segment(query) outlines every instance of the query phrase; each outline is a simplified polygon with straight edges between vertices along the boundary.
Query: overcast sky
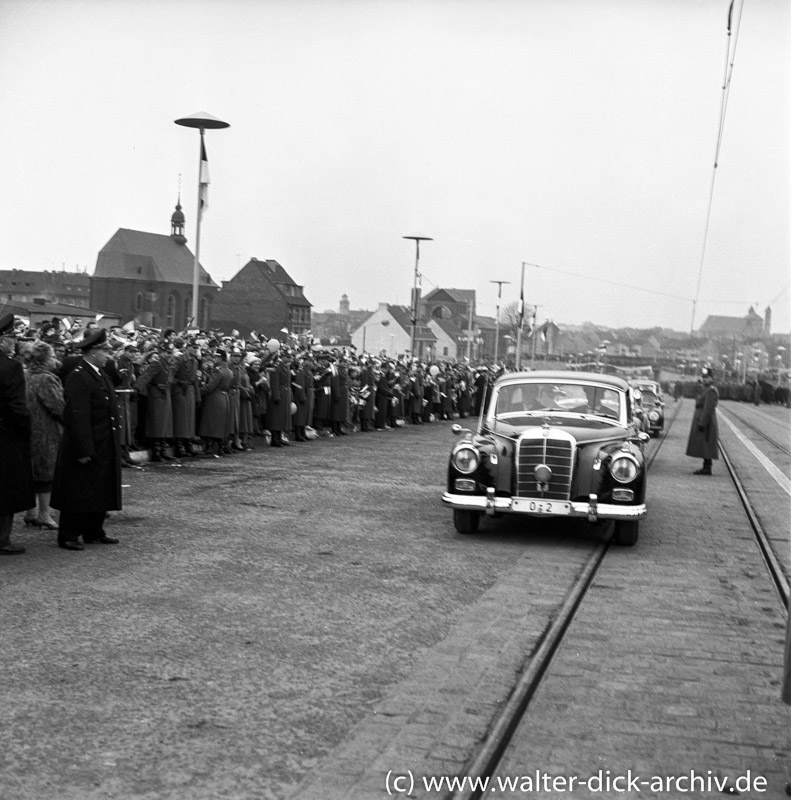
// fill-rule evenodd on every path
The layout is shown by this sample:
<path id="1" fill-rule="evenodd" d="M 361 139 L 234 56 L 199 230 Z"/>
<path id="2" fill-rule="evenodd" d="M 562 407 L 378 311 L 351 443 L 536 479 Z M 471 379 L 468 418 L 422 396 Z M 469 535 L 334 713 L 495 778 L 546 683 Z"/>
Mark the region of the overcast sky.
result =
<path id="1" fill-rule="evenodd" d="M 690 329 L 709 314 L 744 316 L 752 303 L 760 314 L 771 303 L 775 331 L 789 331 L 789 67 L 791 15 L 788 0 L 735 0 L 729 51 L 734 54 L 716 179 L 713 170 L 729 54 L 728 0 L 258 0 L 39 0 L 1 0 L 0 5 L 0 84 L 4 189 L 0 196 L 0 269 L 94 269 L 98 252 L 119 227 L 167 234 L 180 185 L 189 247 L 195 246 L 199 134 L 173 121 L 202 110 L 231 123 L 230 129 L 206 132 L 211 184 L 201 231 L 201 262 L 218 282 L 229 279 L 252 257 L 279 260 L 318 311 L 336 309 L 344 292 L 355 309 L 409 301 L 415 266 L 415 244 L 401 237 L 418 233 L 434 238 L 420 249 L 423 294 L 438 286 L 477 290 L 479 313 L 495 316 L 498 280 L 504 280 L 502 306 L 518 300 L 522 261 L 540 266 L 526 269 L 525 298 L 539 305 L 538 321 Z"/>

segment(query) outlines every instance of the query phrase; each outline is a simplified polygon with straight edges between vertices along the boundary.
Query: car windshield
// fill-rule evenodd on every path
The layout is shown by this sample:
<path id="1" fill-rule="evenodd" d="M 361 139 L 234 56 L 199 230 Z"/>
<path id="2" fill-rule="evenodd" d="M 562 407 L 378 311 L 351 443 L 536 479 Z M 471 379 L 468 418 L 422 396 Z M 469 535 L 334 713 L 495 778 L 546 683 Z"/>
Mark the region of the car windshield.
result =
<path id="1" fill-rule="evenodd" d="M 510 421 L 527 414 L 549 410 L 599 416 L 615 419 L 620 419 L 621 403 L 620 394 L 616 390 L 602 386 L 574 383 L 551 383 L 528 382 L 502 385 L 497 394 L 494 415 L 497 420 Z"/>

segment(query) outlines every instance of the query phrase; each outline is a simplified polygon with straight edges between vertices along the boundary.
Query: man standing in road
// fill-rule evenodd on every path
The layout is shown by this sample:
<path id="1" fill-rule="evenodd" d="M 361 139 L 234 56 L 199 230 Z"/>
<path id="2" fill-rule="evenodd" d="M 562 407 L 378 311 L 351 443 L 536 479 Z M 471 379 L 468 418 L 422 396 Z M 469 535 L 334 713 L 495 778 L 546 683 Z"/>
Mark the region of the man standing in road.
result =
<path id="1" fill-rule="evenodd" d="M 81 534 L 85 543 L 116 544 L 119 540 L 106 535 L 103 527 L 107 511 L 121 509 L 121 453 L 117 398 L 111 382 L 102 369 L 109 356 L 110 350 L 105 329 L 101 329 L 84 338 L 78 346 L 83 352 L 83 363 L 72 371 L 65 383 L 64 433 L 59 450 L 55 473 L 51 505 L 61 511 L 58 546 L 71 550 L 84 550 L 83 544 L 78 541 Z"/>
<path id="2" fill-rule="evenodd" d="M 2 455 L 0 459 L 0 555 L 13 555 L 25 553 L 25 548 L 11 543 L 10 538 L 15 513 L 31 507 L 36 503 L 33 488 L 30 445 L 31 435 L 31 419 L 27 404 L 24 372 L 21 363 L 13 358 L 15 342 L 13 313 L 0 317 L 0 442 L 2 446 Z"/>
<path id="3" fill-rule="evenodd" d="M 712 460 L 718 459 L 718 424 L 716 412 L 719 397 L 717 388 L 714 384 L 714 371 L 709 367 L 704 367 L 702 371 L 703 390 L 696 397 L 694 414 L 690 431 L 686 454 L 691 457 L 704 459 L 701 469 L 693 471 L 697 475 L 712 475 Z"/>

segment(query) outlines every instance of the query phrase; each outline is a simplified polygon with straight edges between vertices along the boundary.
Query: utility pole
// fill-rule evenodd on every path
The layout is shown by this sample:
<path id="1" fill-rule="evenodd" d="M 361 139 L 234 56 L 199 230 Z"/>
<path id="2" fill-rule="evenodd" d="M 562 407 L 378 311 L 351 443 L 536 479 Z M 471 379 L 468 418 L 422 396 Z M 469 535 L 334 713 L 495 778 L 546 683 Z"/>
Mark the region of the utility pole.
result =
<path id="1" fill-rule="evenodd" d="M 518 310 L 518 317 L 519 323 L 517 331 L 516 350 L 516 357 L 515 366 L 517 372 L 521 367 L 521 359 L 522 337 L 524 317 L 525 310 L 524 301 L 524 284 L 525 262 L 522 262 L 521 280 L 520 287 L 520 298 Z"/>
<path id="2" fill-rule="evenodd" d="M 432 237 L 425 236 L 421 234 L 415 234 L 413 235 L 403 236 L 402 238 L 414 240 L 416 245 L 416 252 L 411 309 L 412 313 L 411 320 L 411 334 L 410 341 L 412 358 L 418 357 L 415 351 L 416 347 L 416 331 L 419 312 L 419 294 L 418 283 L 420 275 L 419 270 L 420 246 L 420 241 L 433 241 Z"/>

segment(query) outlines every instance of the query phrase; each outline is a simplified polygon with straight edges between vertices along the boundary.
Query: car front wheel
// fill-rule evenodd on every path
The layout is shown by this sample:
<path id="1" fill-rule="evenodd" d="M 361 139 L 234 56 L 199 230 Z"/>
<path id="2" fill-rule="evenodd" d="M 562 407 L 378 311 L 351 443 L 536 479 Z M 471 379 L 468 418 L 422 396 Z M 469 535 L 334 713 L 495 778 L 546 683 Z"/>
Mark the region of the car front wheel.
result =
<path id="1" fill-rule="evenodd" d="M 480 517 L 480 512 L 462 509 L 454 509 L 454 525 L 458 533 L 467 534 L 474 533 L 478 530 Z"/>
<path id="2" fill-rule="evenodd" d="M 617 521 L 615 527 L 615 535 L 614 537 L 616 544 L 623 546 L 632 546 L 637 542 L 639 533 L 639 521 Z"/>

